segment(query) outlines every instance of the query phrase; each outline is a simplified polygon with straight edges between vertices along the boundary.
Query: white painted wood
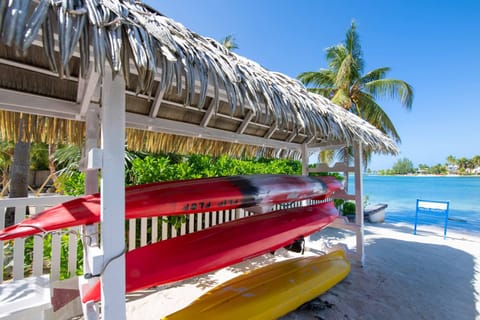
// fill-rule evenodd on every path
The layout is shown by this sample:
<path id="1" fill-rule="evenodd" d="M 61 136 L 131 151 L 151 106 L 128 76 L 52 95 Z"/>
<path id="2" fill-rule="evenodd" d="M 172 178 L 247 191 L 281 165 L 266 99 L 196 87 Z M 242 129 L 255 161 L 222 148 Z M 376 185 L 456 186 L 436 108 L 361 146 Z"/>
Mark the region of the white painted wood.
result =
<path id="1" fill-rule="evenodd" d="M 180 227 L 180 235 L 185 235 L 187 233 L 186 228 L 186 224 L 184 223 L 182 223 Z"/>
<path id="2" fill-rule="evenodd" d="M 212 212 L 212 213 L 211 225 L 209 226 L 215 226 L 217 223 L 217 212 Z"/>
<path id="3" fill-rule="evenodd" d="M 272 125 L 265 135 L 264 136 L 265 139 L 270 139 L 273 134 L 277 129 L 277 126 L 276 125 Z"/>
<path id="4" fill-rule="evenodd" d="M 41 276 L 43 273 L 43 237 L 39 236 L 34 236 L 33 239 L 34 244 L 32 260 L 32 275 L 35 276 Z M 38 213 L 44 210 L 46 208 L 43 206 L 38 206 L 36 207 L 30 207 L 31 213 Z"/>
<path id="5" fill-rule="evenodd" d="M 103 155 L 103 162 L 101 184 L 101 237 L 101 247 L 104 257 L 104 268 L 101 277 L 101 288 L 102 312 L 101 316 L 103 320 L 121 320 L 126 318 L 125 295 L 125 222 L 125 192 L 124 183 L 125 179 L 124 164 L 125 124 L 125 82 L 122 74 L 117 74 L 113 79 L 112 72 L 105 72 L 102 78 L 102 88 L 101 131 Z"/>
<path id="6" fill-rule="evenodd" d="M 69 236 L 68 245 L 68 270 L 70 274 L 72 277 L 76 275 L 77 263 L 77 244 L 79 239 L 78 238 L 78 231 L 79 229 L 80 228 L 76 227 L 71 229 L 71 231 L 68 236 Z"/>
<path id="7" fill-rule="evenodd" d="M 128 236 L 129 234 L 128 245 L 128 250 L 130 251 L 134 249 L 135 249 L 136 245 L 136 240 L 135 242 L 136 236 L 136 219 L 129 219 L 129 228 Z"/>
<path id="8" fill-rule="evenodd" d="M 79 86 L 77 97 L 77 101 L 80 105 L 80 112 L 77 116 L 78 119 L 84 118 L 89 108 L 91 101 L 93 95 L 98 86 L 98 83 L 100 78 L 100 74 L 94 70 L 93 64 L 91 64 L 88 71 L 87 77 L 86 79 L 80 78 L 79 82 Z"/>
<path id="9" fill-rule="evenodd" d="M 203 127 L 207 127 L 207 126 L 215 111 L 215 99 L 212 99 L 212 100 L 206 112 L 201 121 L 200 126 Z"/>
<path id="10" fill-rule="evenodd" d="M 98 234 L 99 225 L 97 224 L 81 226 L 81 230 L 83 238 L 83 268 L 84 274 L 93 273 L 93 267 L 89 263 L 89 257 L 95 255 L 98 250 L 99 241 Z M 94 106 L 90 105 L 85 114 L 86 126 L 85 149 L 85 154 L 88 154 L 92 150 L 98 148 L 98 144 L 100 132 L 99 123 L 99 115 L 100 111 L 98 106 Z M 97 169 L 87 169 L 85 171 L 85 194 L 93 194 L 98 192 L 99 186 Z M 82 309 L 83 315 L 86 320 L 93 320 L 98 318 L 98 313 L 96 309 L 96 305 L 94 303 L 82 304 Z M 86 279 L 83 277 L 79 277 L 79 282 L 80 294 L 83 295 L 84 291 L 83 289 L 93 284 L 94 279 Z M 96 82 L 98 83 L 98 78 Z"/>
<path id="11" fill-rule="evenodd" d="M 333 141 L 329 142 L 325 142 L 317 143 L 311 144 L 313 143 L 308 143 L 308 149 L 313 152 L 317 152 L 327 150 L 333 150 L 343 148 L 346 146 L 344 143 L 336 142 L 337 141 Z"/>
<path id="12" fill-rule="evenodd" d="M 301 148 L 299 144 L 269 139 L 277 128 L 273 125 L 263 138 L 235 133 L 213 128 L 202 126 L 164 119 L 154 118 L 144 115 L 130 113 L 126 113 L 126 125 L 127 127 L 173 134 L 192 137 L 199 137 L 221 141 L 268 147 L 279 149 L 298 150 Z M 82 105 L 64 100 L 48 98 L 36 95 L 5 89 L 0 89 L 0 105 L 2 109 L 17 112 L 22 112 L 55 117 L 66 119 L 78 119 L 81 112 Z M 90 103 L 88 107 L 96 106 L 96 103 Z"/>
<path id="13" fill-rule="evenodd" d="M 61 235 L 57 233 L 52 233 L 51 244 L 52 251 L 51 256 L 51 281 L 55 281 L 60 279 L 60 274 L 61 252 Z"/>
<path id="14" fill-rule="evenodd" d="M 308 165 L 309 157 L 309 150 L 307 144 L 302 144 L 301 154 L 302 168 L 302 175 L 304 176 L 308 176 L 309 174 L 309 169 Z"/>
<path id="15" fill-rule="evenodd" d="M 176 227 L 172 225 L 170 229 L 171 229 L 171 238 L 174 238 L 178 236 L 177 229 Z"/>
<path id="16" fill-rule="evenodd" d="M 203 218 L 204 214 L 197 214 L 197 231 L 199 231 L 203 229 Z"/>
<path id="17" fill-rule="evenodd" d="M 128 127 L 167 133 L 191 137 L 200 137 L 206 139 L 211 139 L 220 141 L 240 143 L 249 145 L 270 147 L 280 149 L 300 150 L 301 146 L 295 143 L 287 142 L 254 136 L 240 134 L 233 132 L 228 132 L 218 129 L 206 127 L 200 127 L 197 125 L 170 120 L 157 118 L 154 119 L 140 114 L 126 113 L 126 125 Z M 275 129 L 274 127 L 272 134 Z"/>
<path id="18" fill-rule="evenodd" d="M 46 97 L 2 88 L 0 91 L 0 103 L 1 109 L 17 112 L 21 112 L 57 117 L 65 119 L 75 119 L 80 110 L 80 105 L 74 102 Z"/>
<path id="19" fill-rule="evenodd" d="M 244 132 L 248 126 L 250 122 L 254 116 L 254 112 L 253 111 L 249 111 L 245 117 L 245 118 L 239 127 L 236 132 L 239 134 L 245 133 Z"/>
<path id="20" fill-rule="evenodd" d="M 157 115 L 161 104 L 163 100 L 163 97 L 166 91 L 166 86 L 163 86 L 163 87 L 159 85 L 154 99 L 151 107 L 149 116 L 153 118 L 155 118 Z"/>
<path id="21" fill-rule="evenodd" d="M 204 229 L 208 228 L 210 225 L 210 213 L 205 213 L 204 218 L 205 218 L 204 221 Z"/>
<path id="22" fill-rule="evenodd" d="M 6 65 L 13 66 L 13 67 L 22 69 L 35 72 L 35 73 L 40 74 L 56 77 L 58 77 L 58 73 L 56 73 L 47 69 L 41 67 L 37 67 L 30 65 L 25 64 L 2 58 L 0 58 L 0 63 Z M 70 75 L 64 77 L 65 80 L 77 81 L 78 79 L 77 77 Z"/>
<path id="23" fill-rule="evenodd" d="M 355 158 L 354 160 L 355 164 L 355 192 L 356 200 L 355 198 L 356 208 L 356 223 L 359 227 L 356 233 L 356 251 L 360 258 L 360 262 L 362 266 L 365 264 L 364 239 L 363 199 L 363 178 L 362 157 L 363 159 L 362 150 L 362 144 L 359 142 L 355 144 L 354 152 Z"/>
<path id="24" fill-rule="evenodd" d="M 238 209 L 235 209 L 235 219 L 238 219 L 244 217 L 244 210 L 240 208 L 236 208 Z"/>
<path id="25" fill-rule="evenodd" d="M 162 233 L 161 240 L 166 240 L 168 237 L 168 223 L 164 220 L 162 220 Z"/>
<path id="26" fill-rule="evenodd" d="M 217 212 L 218 218 L 218 224 L 222 224 L 224 221 L 224 211 L 219 211 Z"/>
<path id="27" fill-rule="evenodd" d="M 41 276 L 43 273 L 43 251 L 44 247 L 43 242 L 43 238 L 39 236 L 35 236 L 33 239 L 34 243 L 34 248 L 32 262 L 32 272 L 33 276 Z"/>
<path id="28" fill-rule="evenodd" d="M 188 219 L 189 222 L 188 233 L 191 233 L 195 231 L 195 214 L 189 214 Z"/>
<path id="29" fill-rule="evenodd" d="M 140 227 L 141 231 L 140 240 L 140 245 L 141 247 L 146 245 L 147 243 L 147 232 L 148 218 L 141 218 L 140 220 L 141 222 Z"/>
<path id="30" fill-rule="evenodd" d="M 152 221 L 152 226 L 151 230 L 152 230 L 151 238 L 151 242 L 154 243 L 158 241 L 158 217 L 154 217 L 150 220 Z"/>
<path id="31" fill-rule="evenodd" d="M 18 238 L 14 240 L 13 267 L 13 279 L 17 280 L 24 278 L 24 258 L 25 238 Z M 15 218 L 14 223 L 17 224 L 25 218 L 26 205 L 15 205 Z"/>
<path id="32" fill-rule="evenodd" d="M 0 199 L 0 208 L 13 207 L 19 206 L 23 207 L 30 206 L 36 207 L 41 206 L 45 207 L 49 207 L 77 198 L 73 196 L 47 196 L 45 197 L 40 197 L 18 198 L 10 198 Z"/>

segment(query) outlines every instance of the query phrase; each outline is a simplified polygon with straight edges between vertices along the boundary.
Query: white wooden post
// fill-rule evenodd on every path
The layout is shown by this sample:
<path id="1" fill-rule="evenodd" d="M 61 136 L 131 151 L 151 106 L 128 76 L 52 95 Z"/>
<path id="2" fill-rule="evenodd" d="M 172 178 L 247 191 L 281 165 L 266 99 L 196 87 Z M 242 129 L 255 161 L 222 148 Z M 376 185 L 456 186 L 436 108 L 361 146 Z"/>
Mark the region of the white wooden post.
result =
<path id="1" fill-rule="evenodd" d="M 355 173 L 355 196 L 356 212 L 356 216 L 355 220 L 357 225 L 359 226 L 356 232 L 356 251 L 360 260 L 361 265 L 363 266 L 365 262 L 364 243 L 364 223 L 363 200 L 363 167 L 362 169 L 363 157 L 362 144 L 359 142 L 354 144 L 354 151 Z"/>
<path id="2" fill-rule="evenodd" d="M 308 161 L 309 163 L 309 156 L 308 147 L 306 143 L 305 143 L 303 144 L 302 145 L 301 153 L 302 161 L 302 175 L 304 176 L 308 176 L 309 174 Z"/>
<path id="3" fill-rule="evenodd" d="M 90 107 L 86 113 L 86 126 L 85 149 L 85 157 L 90 153 L 90 151 L 98 148 L 99 128 L 99 107 Z M 98 245 L 98 226 L 97 224 L 82 226 L 82 232 L 84 236 L 84 244 L 83 249 L 84 261 L 83 266 L 84 274 L 89 274 L 93 272 L 92 266 L 90 264 L 89 256 L 95 254 L 94 247 Z M 98 192 L 98 169 L 88 166 L 87 164 L 85 172 L 85 193 L 86 195 Z M 82 304 L 82 308 L 83 314 L 86 320 L 98 319 L 97 311 L 94 303 L 89 303 L 87 304 Z M 83 278 L 79 278 L 79 285 L 81 289 L 88 284 L 92 284 L 93 280 L 88 280 Z"/>
<path id="4" fill-rule="evenodd" d="M 103 254 L 103 267 L 101 278 L 102 320 L 120 320 L 126 318 L 125 295 L 125 219 L 124 156 L 125 134 L 125 84 L 123 76 L 119 73 L 112 79 L 112 73 L 106 71 L 102 78 L 102 106 L 101 110 L 102 146 L 103 151 L 102 158 L 101 199 L 101 247 Z"/>

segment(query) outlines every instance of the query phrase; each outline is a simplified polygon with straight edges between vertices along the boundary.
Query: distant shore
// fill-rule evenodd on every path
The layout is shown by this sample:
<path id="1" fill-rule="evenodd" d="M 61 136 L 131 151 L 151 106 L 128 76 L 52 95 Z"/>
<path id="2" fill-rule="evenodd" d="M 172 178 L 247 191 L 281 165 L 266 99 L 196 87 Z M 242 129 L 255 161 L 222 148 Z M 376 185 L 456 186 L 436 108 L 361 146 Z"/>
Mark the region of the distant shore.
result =
<path id="1" fill-rule="evenodd" d="M 399 177 L 403 176 L 414 177 L 462 177 L 476 177 L 480 178 L 480 175 L 469 175 L 449 174 L 444 175 L 440 174 L 378 174 L 368 173 L 364 173 L 364 175 L 373 176 L 379 176 L 394 177 L 398 176 Z"/>

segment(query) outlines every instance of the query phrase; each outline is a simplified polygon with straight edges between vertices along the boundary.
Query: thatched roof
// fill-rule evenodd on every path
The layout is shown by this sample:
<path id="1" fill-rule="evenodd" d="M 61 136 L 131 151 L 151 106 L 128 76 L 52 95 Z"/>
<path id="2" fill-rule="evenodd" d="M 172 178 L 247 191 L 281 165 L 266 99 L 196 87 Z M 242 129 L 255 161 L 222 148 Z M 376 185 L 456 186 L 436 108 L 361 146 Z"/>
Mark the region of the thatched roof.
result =
<path id="1" fill-rule="evenodd" d="M 385 153 L 396 153 L 397 149 L 392 141 L 371 125 L 320 96 L 310 93 L 296 80 L 276 72 L 269 71 L 256 63 L 227 50 L 215 40 L 203 37 L 137 1 L 122 0 L 30 1 L 2 1 L 0 8 L 0 108 L 0 138 L 7 139 L 15 138 L 34 139 L 50 142 L 59 142 L 59 137 L 70 142 L 80 142 L 79 134 L 84 130 L 85 114 L 90 106 L 101 105 L 97 81 L 108 67 L 126 78 L 127 142 L 131 149 L 155 151 L 198 152 L 278 156 L 294 155 L 299 152 L 302 144 L 315 144 L 323 142 L 342 142 L 348 145 L 360 140 L 368 150 Z M 13 126 L 21 117 L 33 125 L 21 138 Z"/>

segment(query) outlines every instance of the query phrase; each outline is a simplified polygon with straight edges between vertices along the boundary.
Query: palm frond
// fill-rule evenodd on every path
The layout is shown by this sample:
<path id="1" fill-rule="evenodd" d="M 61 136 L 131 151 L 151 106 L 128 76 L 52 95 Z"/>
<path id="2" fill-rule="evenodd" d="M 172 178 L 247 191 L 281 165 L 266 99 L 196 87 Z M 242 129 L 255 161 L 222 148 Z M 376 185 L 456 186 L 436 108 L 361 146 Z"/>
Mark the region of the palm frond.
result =
<path id="1" fill-rule="evenodd" d="M 393 139 L 398 143 L 402 142 L 401 141 L 400 137 L 392 121 L 385 112 L 375 101 L 374 97 L 366 93 L 360 92 L 357 97 L 357 101 L 355 103 L 362 106 L 361 109 L 361 117 L 367 121 L 375 127 Z"/>
<path id="2" fill-rule="evenodd" d="M 386 75 L 390 70 L 390 68 L 388 67 L 381 67 L 383 68 L 378 68 L 371 71 L 362 76 L 359 80 L 359 83 L 363 84 L 376 80 L 384 79 Z"/>
<path id="3" fill-rule="evenodd" d="M 386 97 L 394 99 L 399 99 L 402 105 L 408 109 L 411 109 L 413 102 L 414 95 L 412 87 L 407 83 L 405 81 L 393 79 L 381 79 L 375 80 L 369 82 L 364 85 L 365 90 L 373 96 L 377 98 L 380 97 Z"/>
<path id="4" fill-rule="evenodd" d="M 345 46 L 348 52 L 353 58 L 356 62 L 359 73 L 363 72 L 364 65 L 363 56 L 360 43 L 360 38 L 356 30 L 356 25 L 354 21 L 352 21 L 350 29 L 346 31 Z"/>
<path id="5" fill-rule="evenodd" d="M 337 72 L 341 65 L 343 61 L 348 55 L 349 54 L 347 48 L 342 44 L 338 44 L 340 45 L 333 46 L 326 49 L 326 59 L 328 63 L 329 67 L 332 71 Z"/>

